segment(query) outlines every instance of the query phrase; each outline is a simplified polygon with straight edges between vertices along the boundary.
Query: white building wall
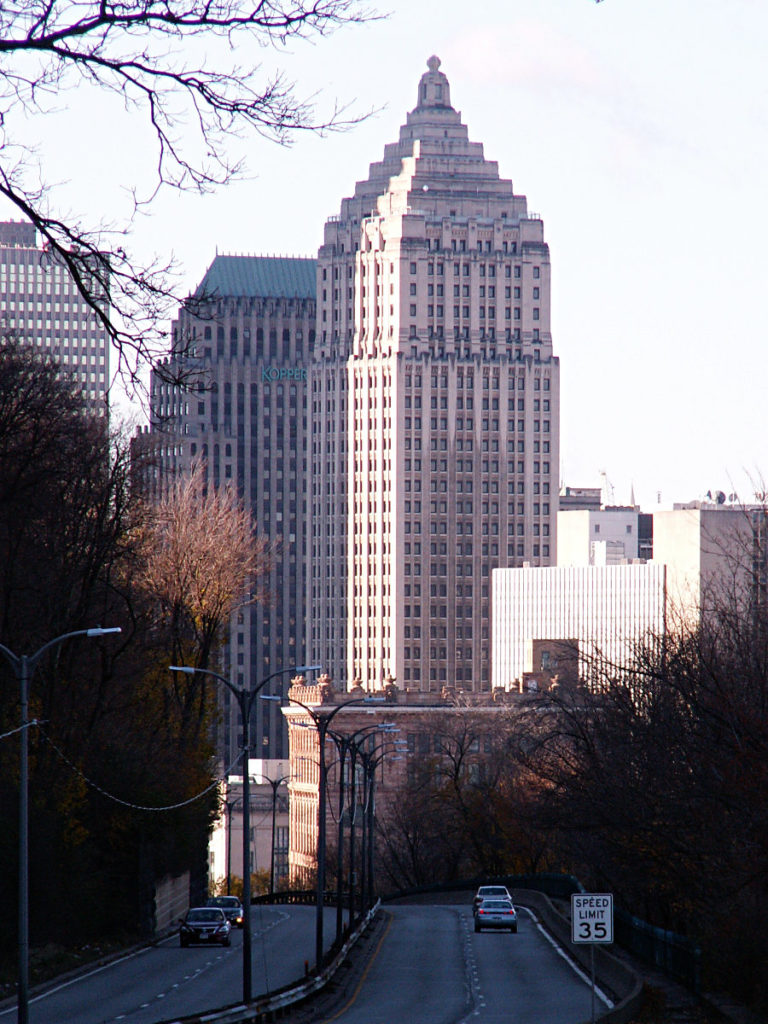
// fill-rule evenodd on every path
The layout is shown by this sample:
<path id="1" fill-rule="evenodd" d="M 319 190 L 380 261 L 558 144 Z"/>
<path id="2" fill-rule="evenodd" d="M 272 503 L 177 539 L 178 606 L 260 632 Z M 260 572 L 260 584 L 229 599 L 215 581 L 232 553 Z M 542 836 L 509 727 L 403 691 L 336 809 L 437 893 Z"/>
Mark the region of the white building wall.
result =
<path id="1" fill-rule="evenodd" d="M 33 346 L 56 363 L 75 382 L 94 411 L 101 413 L 107 412 L 107 398 L 110 380 L 109 343 L 105 329 L 94 310 L 86 303 L 67 267 L 49 252 L 37 245 L 35 227 L 25 222 L 0 222 L 0 331 L 6 331 L 23 343 Z"/>
<path id="2" fill-rule="evenodd" d="M 621 559 L 630 560 L 638 558 L 638 513 L 632 509 L 603 509 L 599 510 L 570 510 L 557 512 L 557 565 L 563 567 L 602 564 L 614 564 Z"/>
<path id="3" fill-rule="evenodd" d="M 683 615 L 698 616 L 708 603 L 733 600 L 747 600 L 752 583 L 754 526 L 749 512 L 746 508 L 692 507 L 653 513 L 654 538 L 653 561 L 667 564 L 669 577 L 669 598 L 673 607 Z"/>
<path id="4" fill-rule="evenodd" d="M 506 689 L 519 690 L 525 666 L 525 652 L 528 641 L 540 639 L 577 640 L 580 648 L 580 671 L 595 657 L 606 664 L 621 665 L 631 659 L 635 644 L 648 634 L 662 635 L 665 623 L 666 569 L 664 565 L 648 563 L 596 567 L 592 566 L 508 569 L 495 569 L 492 575 L 492 686 Z"/>

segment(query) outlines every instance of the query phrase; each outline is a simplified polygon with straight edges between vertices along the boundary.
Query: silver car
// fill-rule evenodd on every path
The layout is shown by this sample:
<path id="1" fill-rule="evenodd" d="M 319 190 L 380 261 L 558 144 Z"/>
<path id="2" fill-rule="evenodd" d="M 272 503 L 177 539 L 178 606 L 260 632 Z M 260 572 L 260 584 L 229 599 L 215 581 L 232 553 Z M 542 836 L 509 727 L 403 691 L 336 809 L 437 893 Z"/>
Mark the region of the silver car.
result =
<path id="1" fill-rule="evenodd" d="M 517 933 L 517 913 L 510 899 L 493 899 L 487 898 L 482 900 L 475 910 L 475 916 L 474 929 L 476 933 L 489 928 L 498 929 L 506 929 L 513 933 Z"/>

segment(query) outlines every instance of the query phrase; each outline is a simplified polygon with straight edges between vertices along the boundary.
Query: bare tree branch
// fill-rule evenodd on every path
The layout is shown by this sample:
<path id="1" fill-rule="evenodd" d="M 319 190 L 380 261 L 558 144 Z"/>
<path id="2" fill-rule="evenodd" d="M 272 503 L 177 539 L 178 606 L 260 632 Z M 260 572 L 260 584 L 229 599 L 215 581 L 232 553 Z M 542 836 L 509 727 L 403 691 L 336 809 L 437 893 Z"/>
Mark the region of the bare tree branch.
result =
<path id="1" fill-rule="evenodd" d="M 118 352 L 118 371 L 126 382 L 139 387 L 141 366 L 162 354 L 167 341 L 163 324 L 179 301 L 172 263 L 141 264 L 127 248 L 131 225 L 87 227 L 79 218 L 51 211 L 51 185 L 38 177 L 34 149 L 12 133 L 10 113 L 55 116 L 65 94 L 83 84 L 113 96 L 150 126 L 155 142 L 153 181 L 146 196 L 134 195 L 134 213 L 152 202 L 164 187 L 204 193 L 227 183 L 244 171 L 231 149 L 232 138 L 249 131 L 280 145 L 288 145 L 299 131 L 319 133 L 347 128 L 363 118 L 335 105 L 323 116 L 315 110 L 316 97 L 298 98 L 294 86 L 281 71 L 269 75 L 259 63 L 240 64 L 235 60 L 238 50 L 250 58 L 254 48 L 282 48 L 294 41 L 325 36 L 337 27 L 374 18 L 359 0 L 124 0 L 120 3 L 86 0 L 17 0 L 0 5 L 0 193 L 38 230 L 47 248 L 69 268 L 78 288 Z"/>

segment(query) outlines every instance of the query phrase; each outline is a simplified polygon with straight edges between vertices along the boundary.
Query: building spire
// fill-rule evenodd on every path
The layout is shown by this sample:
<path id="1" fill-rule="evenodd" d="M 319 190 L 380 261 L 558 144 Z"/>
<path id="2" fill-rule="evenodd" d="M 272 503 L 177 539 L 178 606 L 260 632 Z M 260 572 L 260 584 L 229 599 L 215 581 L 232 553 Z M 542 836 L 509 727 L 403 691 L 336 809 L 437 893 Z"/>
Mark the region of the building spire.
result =
<path id="1" fill-rule="evenodd" d="M 447 77 L 439 70 L 441 62 L 437 56 L 433 55 L 427 61 L 428 70 L 420 79 L 417 109 L 422 109 L 430 107 L 451 108 L 450 87 Z"/>

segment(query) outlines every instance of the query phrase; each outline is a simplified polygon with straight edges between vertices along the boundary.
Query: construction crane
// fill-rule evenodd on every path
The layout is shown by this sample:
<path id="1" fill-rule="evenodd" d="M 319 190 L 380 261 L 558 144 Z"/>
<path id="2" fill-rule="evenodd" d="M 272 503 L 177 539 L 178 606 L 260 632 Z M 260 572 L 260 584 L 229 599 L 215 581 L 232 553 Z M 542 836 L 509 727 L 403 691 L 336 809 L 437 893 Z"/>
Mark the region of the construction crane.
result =
<path id="1" fill-rule="evenodd" d="M 606 470 L 600 470 L 599 473 L 603 481 L 603 487 L 605 494 L 605 498 L 604 505 L 615 504 L 615 497 L 613 484 L 609 481 Z"/>

